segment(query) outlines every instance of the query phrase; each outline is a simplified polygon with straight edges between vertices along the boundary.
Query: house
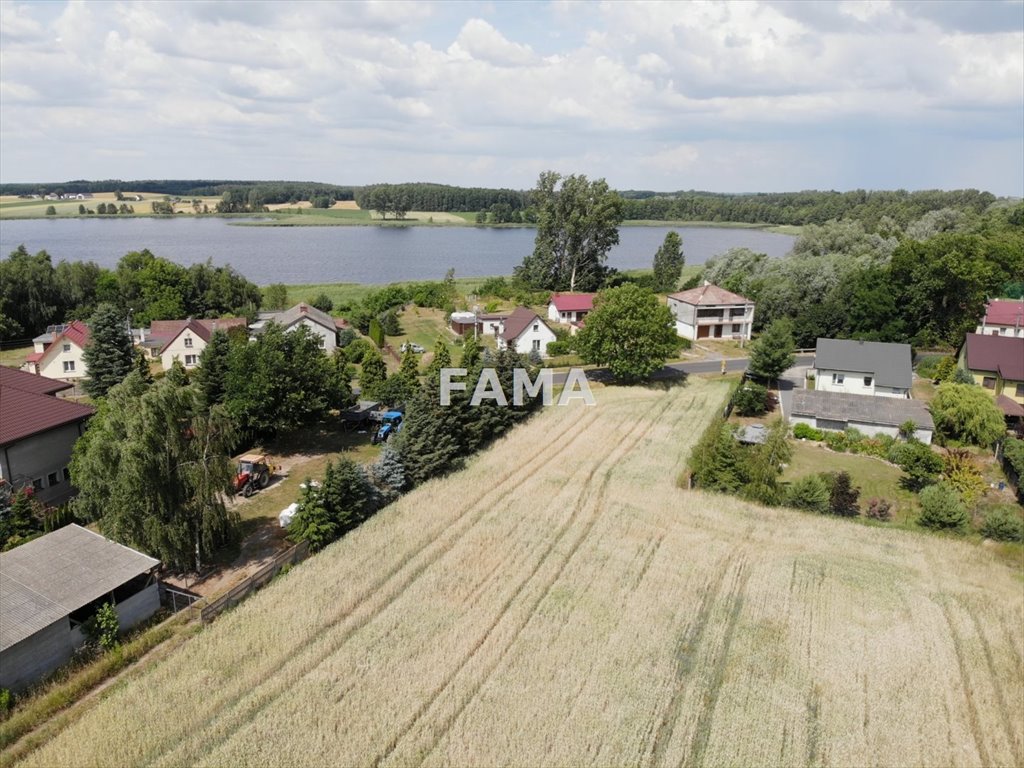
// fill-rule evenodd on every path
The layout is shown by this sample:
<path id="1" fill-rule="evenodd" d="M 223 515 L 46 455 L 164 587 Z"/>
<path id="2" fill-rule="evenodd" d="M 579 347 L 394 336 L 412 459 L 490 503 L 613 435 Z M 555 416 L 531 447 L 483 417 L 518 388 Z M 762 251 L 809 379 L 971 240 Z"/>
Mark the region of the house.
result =
<path id="1" fill-rule="evenodd" d="M 551 296 L 548 307 L 548 319 L 553 322 L 567 324 L 580 323 L 587 314 L 593 310 L 593 302 L 595 294 L 591 293 L 569 294 L 560 294 L 556 293 Z"/>
<path id="2" fill-rule="evenodd" d="M 557 340 L 555 334 L 535 312 L 525 307 L 517 307 L 503 321 L 501 330 L 497 337 L 497 343 L 499 350 L 508 348 L 521 354 L 536 352 L 542 356 L 547 356 L 547 345 Z"/>
<path id="3" fill-rule="evenodd" d="M 676 321 L 676 331 L 679 336 L 692 340 L 720 338 L 750 340 L 755 306 L 751 300 L 705 281 L 703 286 L 669 295 L 667 301 Z"/>
<path id="4" fill-rule="evenodd" d="M 976 333 L 984 335 L 994 335 L 1024 338 L 1024 300 L 1004 300 L 996 299 L 988 302 L 985 314 L 981 322 L 977 327 Z"/>
<path id="5" fill-rule="evenodd" d="M 159 561 L 72 523 L 0 555 L 0 631 L 0 687 L 17 691 L 44 677 L 68 661 L 86 639 L 82 624 L 105 603 L 113 603 L 117 612 L 120 629 L 125 630 L 150 617 L 159 607 L 159 593 L 155 574 Z"/>
<path id="6" fill-rule="evenodd" d="M 268 322 L 274 322 L 284 327 L 287 332 L 303 324 L 321 338 L 320 345 L 328 354 L 332 354 L 337 346 L 337 337 L 338 331 L 349 326 L 344 320 L 334 318 L 325 312 L 304 303 L 300 303 L 285 311 L 260 313 L 256 322 L 249 329 L 255 334 L 259 334 Z"/>
<path id="7" fill-rule="evenodd" d="M 487 313 L 478 315 L 478 321 L 480 325 L 480 331 L 482 334 L 496 337 L 500 335 L 505 321 L 509 315 L 501 313 Z"/>
<path id="8" fill-rule="evenodd" d="M 894 398 L 909 398 L 912 384 L 912 353 L 909 345 L 855 340 L 818 338 L 816 344 L 815 358 L 811 373 L 815 376 L 815 390 Z"/>
<path id="9" fill-rule="evenodd" d="M 68 467 L 75 442 L 83 434 L 87 420 L 95 413 L 93 408 L 55 396 L 58 392 L 72 388 L 71 384 L 9 368 L 0 366 L 0 479 L 16 488 L 33 486 L 36 498 L 47 505 L 59 505 L 73 495 Z"/>
<path id="10" fill-rule="evenodd" d="M 68 324 L 59 326 L 52 326 L 49 332 L 33 339 L 34 352 L 27 357 L 21 369 L 31 374 L 37 374 L 49 378 L 73 383 L 87 377 L 88 373 L 83 354 L 90 337 L 89 327 L 81 321 L 76 320 Z"/>
<path id="11" fill-rule="evenodd" d="M 154 321 L 151 326 L 149 342 L 143 342 L 143 346 L 156 340 L 160 343 L 158 354 L 164 369 L 169 370 L 177 359 L 187 370 L 199 366 L 199 357 L 217 330 L 227 331 L 232 328 L 247 328 L 247 318 L 240 318 L 208 319 L 192 319 L 173 321 Z"/>
<path id="12" fill-rule="evenodd" d="M 885 435 L 896 437 L 899 433 L 900 426 L 909 421 L 915 425 L 914 437 L 926 444 L 930 444 L 934 431 L 934 422 L 925 404 L 920 401 L 831 391 L 795 389 L 788 418 L 791 424 L 803 423 L 817 429 L 841 431 L 853 428 L 868 436 Z"/>
<path id="13" fill-rule="evenodd" d="M 1024 415 L 1024 337 L 974 334 L 968 333 L 959 356 L 959 365 L 973 377 L 974 381 L 996 398 L 997 404 L 1007 416 L 1019 418 Z"/>

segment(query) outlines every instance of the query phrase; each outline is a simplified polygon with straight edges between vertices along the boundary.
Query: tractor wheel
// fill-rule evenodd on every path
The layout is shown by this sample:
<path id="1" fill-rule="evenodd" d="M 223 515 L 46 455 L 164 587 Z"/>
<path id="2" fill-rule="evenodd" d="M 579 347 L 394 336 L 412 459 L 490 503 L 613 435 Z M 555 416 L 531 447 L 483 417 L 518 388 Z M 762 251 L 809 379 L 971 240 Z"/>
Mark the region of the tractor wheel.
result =
<path id="1" fill-rule="evenodd" d="M 244 485 L 242 492 L 244 497 L 249 498 L 254 494 L 256 490 L 254 485 L 251 480 Z"/>
<path id="2" fill-rule="evenodd" d="M 374 433 L 371 437 L 371 444 L 375 446 L 378 442 L 378 437 L 377 433 Z"/>
<path id="3" fill-rule="evenodd" d="M 259 486 L 261 490 L 266 488 L 270 483 L 270 474 L 269 469 L 268 471 L 261 473 L 259 477 Z"/>

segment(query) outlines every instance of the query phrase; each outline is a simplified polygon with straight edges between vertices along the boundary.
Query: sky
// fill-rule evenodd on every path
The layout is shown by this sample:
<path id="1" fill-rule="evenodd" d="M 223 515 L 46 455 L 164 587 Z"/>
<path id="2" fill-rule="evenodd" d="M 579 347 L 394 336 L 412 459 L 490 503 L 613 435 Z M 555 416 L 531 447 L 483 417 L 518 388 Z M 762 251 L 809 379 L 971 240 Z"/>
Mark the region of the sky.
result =
<path id="1" fill-rule="evenodd" d="M 531 188 L 543 169 L 606 178 L 614 189 L 741 191 L 976 188 L 1002 195 L 1024 196 L 1024 4 L 1021 0 L 810 2 L 782 0 L 759 2 L 303 2 L 10 2 L 0 0 L 0 182 L 170 178 L 283 179 L 348 184 L 424 181 L 471 186 Z"/>

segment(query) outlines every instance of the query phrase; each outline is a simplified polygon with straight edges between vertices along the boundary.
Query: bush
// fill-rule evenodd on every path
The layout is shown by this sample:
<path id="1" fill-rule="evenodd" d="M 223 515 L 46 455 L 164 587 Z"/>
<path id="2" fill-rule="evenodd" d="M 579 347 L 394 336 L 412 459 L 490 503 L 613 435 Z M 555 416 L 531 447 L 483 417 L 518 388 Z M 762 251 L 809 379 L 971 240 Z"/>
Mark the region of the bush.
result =
<path id="1" fill-rule="evenodd" d="M 547 352 L 549 356 L 557 357 L 572 354 L 573 350 L 573 345 L 568 341 L 557 340 L 547 345 Z"/>
<path id="2" fill-rule="evenodd" d="M 15 700 L 14 696 L 10 690 L 6 688 L 0 688 L 0 718 L 5 717 L 13 708 Z"/>
<path id="3" fill-rule="evenodd" d="M 961 498 L 969 508 L 973 508 L 982 495 L 986 492 L 987 486 L 971 452 L 961 448 L 948 449 L 943 459 L 943 467 L 942 474 L 944 482 L 960 494 Z"/>
<path id="4" fill-rule="evenodd" d="M 954 530 L 962 530 L 968 522 L 967 510 L 956 492 L 944 484 L 938 483 L 926 487 L 918 494 L 922 510 L 917 522 L 922 526 L 935 529 Z"/>
<path id="5" fill-rule="evenodd" d="M 105 650 L 112 650 L 118 646 L 119 628 L 119 622 L 116 610 L 111 603 L 104 603 L 83 625 L 85 633 L 91 644 L 98 646 Z"/>
<path id="6" fill-rule="evenodd" d="M 912 490 L 919 490 L 930 483 L 934 482 L 943 468 L 943 459 L 928 446 L 915 440 L 904 443 L 894 443 L 890 448 L 887 454 L 888 459 L 899 466 L 907 475 L 903 483 Z"/>
<path id="7" fill-rule="evenodd" d="M 1024 519 L 1015 507 L 1008 505 L 994 508 L 986 514 L 980 529 L 981 533 L 987 538 L 996 540 L 1020 542 L 1024 541 Z"/>
<path id="8" fill-rule="evenodd" d="M 881 521 L 889 521 L 892 516 L 891 511 L 892 503 L 885 499 L 873 498 L 869 500 L 867 509 L 865 514 L 868 518 Z"/>
<path id="9" fill-rule="evenodd" d="M 332 299 L 326 293 L 321 293 L 310 302 L 310 305 L 324 312 L 329 313 L 333 311 L 334 307 Z"/>
<path id="10" fill-rule="evenodd" d="M 858 499 L 860 490 L 852 486 L 851 478 L 847 472 L 843 471 L 834 474 L 828 505 L 828 512 L 834 515 L 846 517 L 854 517 L 859 515 Z"/>
<path id="11" fill-rule="evenodd" d="M 847 435 L 843 432 L 835 432 L 829 431 L 824 433 L 824 440 L 827 446 L 832 450 L 838 452 L 844 452 L 848 449 Z"/>
<path id="12" fill-rule="evenodd" d="M 793 431 L 794 437 L 798 439 L 804 439 L 816 441 L 820 441 L 824 439 L 824 433 L 820 430 L 816 429 L 805 423 L 799 423 L 794 426 Z"/>
<path id="13" fill-rule="evenodd" d="M 767 388 L 759 384 L 751 382 L 746 382 L 733 393 L 732 403 L 737 413 L 741 416 L 756 416 L 765 413 L 768 407 L 768 392 Z"/>
<path id="14" fill-rule="evenodd" d="M 785 503 L 792 508 L 822 513 L 828 512 L 830 493 L 829 484 L 820 475 L 811 475 L 799 479 L 790 484 L 785 493 Z"/>
<path id="15" fill-rule="evenodd" d="M 390 310 L 382 315 L 380 319 L 380 324 L 386 336 L 398 336 L 402 334 L 401 326 L 398 319 L 397 314 L 394 310 Z"/>

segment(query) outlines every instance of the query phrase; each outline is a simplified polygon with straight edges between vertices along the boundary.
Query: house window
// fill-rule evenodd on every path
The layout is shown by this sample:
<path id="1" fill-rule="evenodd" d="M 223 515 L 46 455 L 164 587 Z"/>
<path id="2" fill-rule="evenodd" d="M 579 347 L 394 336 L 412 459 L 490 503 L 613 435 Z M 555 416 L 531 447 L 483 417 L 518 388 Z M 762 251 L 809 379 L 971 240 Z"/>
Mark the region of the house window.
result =
<path id="1" fill-rule="evenodd" d="M 1024 397 L 1024 383 L 1016 383 L 1015 395 L 1018 397 Z"/>
<path id="2" fill-rule="evenodd" d="M 832 378 L 832 383 L 835 385 L 843 385 L 844 383 L 845 375 L 842 373 L 833 373 Z"/>
<path id="3" fill-rule="evenodd" d="M 63 468 L 63 477 L 65 481 L 70 481 L 71 477 L 71 475 L 70 471 L 68 467 Z"/>
<path id="4" fill-rule="evenodd" d="M 184 347 L 187 348 L 192 348 L 193 346 L 193 339 L 190 337 L 185 337 L 184 340 Z"/>
<path id="5" fill-rule="evenodd" d="M 53 473 L 49 473 L 47 478 L 48 486 L 52 487 L 58 485 L 60 481 L 58 473 L 54 472 Z"/>
<path id="6" fill-rule="evenodd" d="M 871 386 L 873 381 L 873 377 L 871 376 L 865 376 L 863 380 L 864 385 L 865 387 L 869 387 Z"/>
<path id="7" fill-rule="evenodd" d="M 994 390 L 995 388 L 996 381 L 994 377 L 989 377 L 985 376 L 987 377 L 983 377 L 982 386 L 987 389 Z"/>
<path id="8" fill-rule="evenodd" d="M 540 344 L 541 344 L 540 340 L 536 339 L 532 341 L 532 347 L 533 351 L 535 351 L 539 352 L 540 350 Z"/>
<path id="9" fill-rule="evenodd" d="M 36 478 L 32 480 L 32 486 L 35 491 L 39 491 L 43 490 L 43 482 L 42 478 Z"/>
<path id="10" fill-rule="evenodd" d="M 70 352 L 71 350 L 71 345 L 69 344 L 63 344 L 62 347 L 62 351 L 65 352 Z"/>
<path id="11" fill-rule="evenodd" d="M 63 361 L 63 372 L 68 373 L 75 372 L 75 361 Z"/>
<path id="12" fill-rule="evenodd" d="M 194 367 L 197 363 L 198 356 L 194 354 L 185 355 L 184 362 L 185 367 Z"/>
<path id="13" fill-rule="evenodd" d="M 741 332 L 741 325 L 739 324 L 733 324 L 732 327 L 732 333 L 737 334 Z"/>
<path id="14" fill-rule="evenodd" d="M 533 326 L 533 332 L 538 332 L 539 328 L 539 324 L 538 323 L 534 323 Z"/>
<path id="15" fill-rule="evenodd" d="M 325 349 L 326 347 L 326 340 L 323 336 L 319 336 L 319 345 L 320 349 Z"/>

